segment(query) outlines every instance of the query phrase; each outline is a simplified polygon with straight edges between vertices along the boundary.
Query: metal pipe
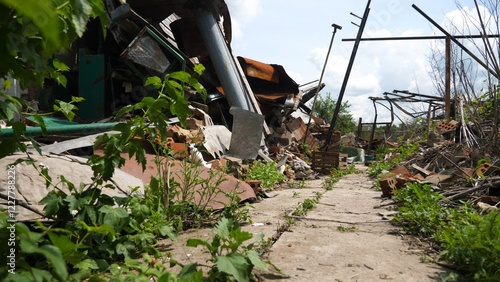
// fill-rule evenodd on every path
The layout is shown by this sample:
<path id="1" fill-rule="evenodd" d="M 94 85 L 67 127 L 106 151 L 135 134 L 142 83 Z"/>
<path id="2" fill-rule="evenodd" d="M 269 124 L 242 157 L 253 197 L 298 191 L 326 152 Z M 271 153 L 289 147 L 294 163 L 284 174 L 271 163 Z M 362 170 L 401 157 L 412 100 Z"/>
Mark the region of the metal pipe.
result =
<path id="1" fill-rule="evenodd" d="M 112 129 L 118 122 L 112 122 L 110 123 L 102 123 L 80 124 L 79 123 L 58 125 L 46 125 L 46 133 L 43 132 L 41 127 L 30 126 L 26 127 L 26 129 L 23 135 L 28 136 L 56 135 L 63 134 L 79 134 L 77 135 L 96 133 L 108 131 Z M 4 128 L 0 130 L 0 139 L 5 139 L 13 137 L 13 128 Z"/>
<path id="2" fill-rule="evenodd" d="M 231 107 L 237 107 L 249 111 L 255 112 L 251 101 L 244 91 L 244 85 L 239 76 L 237 67 L 217 22 L 211 12 L 204 9 L 197 9 L 197 23 L 218 77 L 224 90 L 224 93 L 228 102 Z"/>
<path id="3" fill-rule="evenodd" d="M 306 129 L 305 134 L 303 141 L 303 144 L 305 144 L 307 139 L 308 133 L 310 126 L 311 120 L 318 94 L 321 88 L 323 76 L 326 69 L 327 64 L 329 56 L 332 46 L 337 29 L 341 31 L 342 27 L 338 25 L 334 24 L 331 25 L 334 29 L 332 35 L 327 53 L 324 64 L 316 90 L 314 97 L 313 102 L 310 113 L 309 114 L 309 118 Z"/>
<path id="4" fill-rule="evenodd" d="M 332 135 L 333 131 L 340 109 L 347 84 L 349 77 L 360 42 L 361 37 L 369 15 L 370 7 L 371 0 L 368 0 L 360 26 L 353 49 L 348 66 L 336 105 L 336 107 L 331 121 L 327 139 L 324 147 L 326 151 L 331 140 Z"/>

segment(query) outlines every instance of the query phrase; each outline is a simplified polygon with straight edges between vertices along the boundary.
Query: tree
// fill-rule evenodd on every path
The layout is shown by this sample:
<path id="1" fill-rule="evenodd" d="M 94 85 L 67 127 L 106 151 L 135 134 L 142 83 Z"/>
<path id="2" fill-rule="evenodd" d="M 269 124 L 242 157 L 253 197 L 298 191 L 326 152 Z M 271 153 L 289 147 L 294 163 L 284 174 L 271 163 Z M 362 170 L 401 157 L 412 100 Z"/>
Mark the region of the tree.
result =
<path id="1" fill-rule="evenodd" d="M 327 122 L 331 121 L 334 113 L 337 102 L 332 98 L 331 93 L 327 92 L 325 97 L 319 96 L 314 107 L 314 112 L 313 114 L 323 119 Z M 347 100 L 341 105 L 335 128 L 343 133 L 347 133 L 356 131 L 356 124 L 353 118 L 351 113 L 349 111 L 350 105 Z"/>
<path id="2" fill-rule="evenodd" d="M 99 18 L 105 32 L 107 18 L 102 0 L 74 0 L 68 1 L 58 0 L 50 1 L 28 0 L 24 1 L 8 0 L 0 0 L 0 62 L 0 80 L 4 80 L 0 85 L 0 119 L 7 121 L 7 125 L 12 127 L 14 132 L 13 138 L 0 141 L 0 158 L 14 152 L 18 149 L 25 150 L 26 146 L 22 141 L 28 140 L 35 142 L 31 138 L 23 136 L 26 126 L 23 122 L 17 121 L 16 117 L 29 106 L 20 97 L 11 97 L 5 93 L 18 82 L 21 88 L 25 89 L 31 86 L 42 87 L 46 79 L 51 79 L 66 87 L 66 78 L 62 73 L 69 70 L 68 66 L 55 58 L 56 54 L 63 52 L 69 48 L 71 44 L 85 32 L 88 21 L 92 18 Z M 67 102 L 63 107 L 58 107 L 65 114 L 69 114 L 68 108 L 75 109 Z M 35 118 L 44 129 L 43 120 L 36 114 Z"/>
<path id="3" fill-rule="evenodd" d="M 493 141 L 493 148 L 497 147 L 498 116 L 498 101 L 500 97 L 499 85 L 500 61 L 500 42 L 497 36 L 488 38 L 485 35 L 494 35 L 499 33 L 500 13 L 500 0 L 475 0 L 473 8 L 464 7 L 456 0 L 456 4 L 461 16 L 455 15 L 449 19 L 447 30 L 453 35 L 482 35 L 482 38 L 474 38 L 460 39 L 462 44 L 466 46 L 489 70 L 482 66 L 464 50 L 455 44 L 451 44 L 451 99 L 455 101 L 453 112 L 456 120 L 486 126 L 475 126 L 476 133 L 479 137 Z M 445 73 L 445 54 L 437 50 L 443 48 L 433 48 L 430 60 L 432 69 L 431 75 L 438 93 L 444 97 Z M 472 133 L 464 130 L 463 135 L 467 136 Z M 466 126 L 461 129 L 466 130 Z"/>

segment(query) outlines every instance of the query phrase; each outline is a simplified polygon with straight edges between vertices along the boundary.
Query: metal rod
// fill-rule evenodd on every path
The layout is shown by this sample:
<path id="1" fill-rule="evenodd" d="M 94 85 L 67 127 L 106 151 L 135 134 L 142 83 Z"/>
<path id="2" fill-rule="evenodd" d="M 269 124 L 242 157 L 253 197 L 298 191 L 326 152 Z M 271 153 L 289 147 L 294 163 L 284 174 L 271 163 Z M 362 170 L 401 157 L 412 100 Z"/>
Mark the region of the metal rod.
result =
<path id="1" fill-rule="evenodd" d="M 373 102 L 372 100 L 375 111 L 375 114 L 374 119 L 371 130 L 370 137 L 367 149 L 367 154 L 370 154 L 371 152 L 374 135 L 377 123 L 378 113 L 377 108 L 374 100 Z"/>
<path id="2" fill-rule="evenodd" d="M 450 103 L 451 95 L 451 55 L 451 37 L 447 35 L 446 42 L 446 46 L 445 50 L 446 50 L 445 58 L 446 64 L 445 62 L 446 67 L 445 80 L 445 99 L 444 97 L 445 105 L 445 120 L 448 121 L 450 120 L 451 106 L 450 107 L 451 101 Z"/>
<path id="3" fill-rule="evenodd" d="M 326 152 L 330 143 L 334 127 L 337 120 L 337 117 L 339 113 L 345 91 L 349 77 L 354 61 L 360 43 L 359 39 L 361 39 L 368 17 L 370 9 L 371 0 L 368 0 L 357 36 L 357 40 L 354 45 L 353 49 L 348 66 L 341 89 L 339 95 L 338 99 L 336 103 L 336 107 L 331 121 L 327 139 L 324 148 Z"/>
<path id="4" fill-rule="evenodd" d="M 500 75 L 490 68 L 490 67 L 477 57 L 462 44 L 452 35 L 443 28 L 431 18 L 427 15 L 414 4 L 411 6 L 431 23 L 442 32 L 446 35 L 449 36 L 452 41 L 456 44 L 463 50 L 478 63 L 486 69 L 487 71 L 498 79 L 500 79 Z"/>
<path id="5" fill-rule="evenodd" d="M 409 36 L 405 37 L 383 37 L 365 38 L 361 38 L 360 41 L 390 41 L 395 40 L 393 41 L 404 40 L 441 40 L 446 39 L 447 36 Z M 496 34 L 492 35 L 453 35 L 454 38 L 459 39 L 477 39 L 486 37 L 487 38 L 493 38 L 500 37 L 500 34 Z M 343 42 L 356 41 L 356 38 L 345 38 L 347 39 L 342 39 Z"/>
<path id="6" fill-rule="evenodd" d="M 307 139 L 308 133 L 310 126 L 312 116 L 314 111 L 315 105 L 319 91 L 322 89 L 321 84 L 322 86 L 322 81 L 327 64 L 329 56 L 333 43 L 335 35 L 337 31 L 337 29 L 341 31 L 342 27 L 338 25 L 334 24 L 331 25 L 334 29 L 332 35 L 327 53 L 324 64 L 316 90 L 313 101 L 310 113 L 309 114 L 309 118 L 306 129 L 305 134 L 303 141 L 303 144 L 305 144 Z"/>

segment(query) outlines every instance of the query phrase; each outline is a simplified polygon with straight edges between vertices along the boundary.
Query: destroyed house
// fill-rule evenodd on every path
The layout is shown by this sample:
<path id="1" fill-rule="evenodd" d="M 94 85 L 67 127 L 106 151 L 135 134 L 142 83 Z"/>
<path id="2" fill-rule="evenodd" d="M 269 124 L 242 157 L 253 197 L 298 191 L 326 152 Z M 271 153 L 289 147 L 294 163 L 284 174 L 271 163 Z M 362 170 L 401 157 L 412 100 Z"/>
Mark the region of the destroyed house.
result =
<path id="1" fill-rule="evenodd" d="M 86 100 L 78 104 L 78 122 L 89 123 L 109 118 L 123 106 L 139 102 L 143 97 L 156 94 L 144 85 L 146 78 L 152 76 L 163 76 L 168 73 L 179 71 L 193 72 L 194 65 L 200 63 L 206 68 L 199 80 L 209 94 L 205 101 L 194 91 L 186 88 L 186 94 L 193 105 L 207 111 L 216 123 L 224 125 L 231 129 L 232 116 L 229 112 L 230 107 L 236 107 L 266 116 L 266 122 L 271 122 L 275 114 L 289 109 L 294 110 L 300 105 L 301 92 L 297 83 L 287 75 L 285 69 L 279 65 L 263 63 L 244 57 L 236 57 L 231 50 L 231 20 L 228 8 L 224 1 L 188 1 L 184 0 L 162 1 L 130 1 L 104 0 L 109 22 L 105 36 L 98 19 L 90 22 L 84 35 L 71 46 L 71 50 L 59 56 L 60 60 L 70 67 L 70 71 L 66 74 L 68 81 L 66 88 L 47 81 L 45 89 L 30 90 L 27 100 L 36 100 L 40 110 L 50 110 L 55 100 L 68 101 L 73 96 L 81 96 Z"/>

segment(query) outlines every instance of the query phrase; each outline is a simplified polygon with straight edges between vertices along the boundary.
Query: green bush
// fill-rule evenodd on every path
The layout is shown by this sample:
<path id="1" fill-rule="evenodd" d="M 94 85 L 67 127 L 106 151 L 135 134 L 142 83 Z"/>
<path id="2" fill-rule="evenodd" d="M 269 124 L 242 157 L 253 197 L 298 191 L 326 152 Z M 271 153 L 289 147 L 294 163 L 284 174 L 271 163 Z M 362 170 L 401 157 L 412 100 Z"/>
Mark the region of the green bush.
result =
<path id="1" fill-rule="evenodd" d="M 443 224 L 447 219 L 447 215 L 450 211 L 437 202 L 443 198 L 438 192 L 437 193 L 435 188 L 429 185 L 424 185 L 417 183 L 408 183 L 405 189 L 396 190 L 393 196 L 394 201 L 398 203 L 398 214 L 394 217 L 393 222 L 402 224 L 406 230 L 413 234 L 425 237 L 429 237 L 436 233 L 437 230 L 441 228 Z"/>
<path id="2" fill-rule="evenodd" d="M 261 187 L 267 190 L 272 190 L 276 185 L 286 182 L 286 176 L 275 168 L 275 162 L 273 161 L 266 162 L 260 161 L 255 161 L 250 167 L 248 173 L 245 175 L 245 179 L 252 180 L 262 180 Z"/>
<path id="3" fill-rule="evenodd" d="M 438 193 L 436 189 L 428 185 L 417 183 L 411 183 L 404 189 L 396 190 L 393 198 L 398 205 L 398 213 L 392 222 L 400 224 L 410 233 L 430 239 L 439 245 L 440 254 L 439 259 L 446 262 L 452 266 L 456 273 L 448 274 L 447 280 L 460 281 L 500 281 L 500 231 L 500 214 L 498 210 L 485 215 L 478 213 L 471 205 L 466 203 L 458 208 L 447 206 L 441 201 L 444 197 Z"/>
<path id="4" fill-rule="evenodd" d="M 460 213 L 460 218 L 451 222 L 440 232 L 438 233 L 437 238 L 444 250 L 441 253 L 439 259 L 450 263 L 468 279 L 475 281 L 500 281 L 500 211 L 496 210 L 484 216 L 480 215 L 475 212 L 464 212 Z"/>

